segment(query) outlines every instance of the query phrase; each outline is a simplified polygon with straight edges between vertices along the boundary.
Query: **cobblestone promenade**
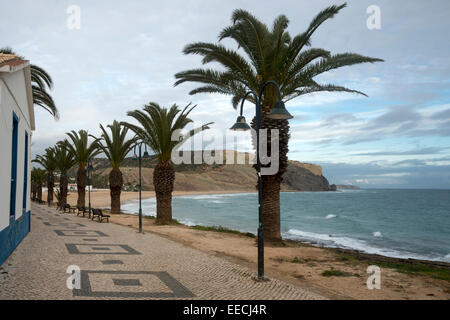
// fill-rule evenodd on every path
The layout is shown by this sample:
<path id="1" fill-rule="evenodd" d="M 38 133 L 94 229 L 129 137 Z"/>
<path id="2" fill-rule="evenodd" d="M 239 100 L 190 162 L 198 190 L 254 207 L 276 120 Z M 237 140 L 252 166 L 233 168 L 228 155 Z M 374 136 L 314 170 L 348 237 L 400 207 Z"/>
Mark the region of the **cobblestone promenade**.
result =
<path id="1" fill-rule="evenodd" d="M 322 297 L 302 289 L 274 279 L 268 282 L 256 282 L 252 279 L 254 271 L 221 258 L 190 248 L 152 233 L 140 234 L 133 229 L 109 223 L 100 223 L 72 214 L 62 214 L 44 205 L 32 204 L 31 232 L 0 268 L 0 299 L 201 299 L 321 299 Z M 81 287 L 73 290 L 68 289 L 66 283 L 70 274 L 66 272 L 69 266 L 79 266 Z"/>

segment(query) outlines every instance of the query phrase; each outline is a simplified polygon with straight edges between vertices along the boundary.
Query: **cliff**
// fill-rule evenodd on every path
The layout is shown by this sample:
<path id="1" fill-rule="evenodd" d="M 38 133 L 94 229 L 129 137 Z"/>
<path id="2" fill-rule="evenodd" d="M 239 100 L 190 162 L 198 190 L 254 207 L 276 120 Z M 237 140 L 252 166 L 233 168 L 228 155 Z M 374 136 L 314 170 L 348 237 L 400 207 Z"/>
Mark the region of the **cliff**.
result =
<path id="1" fill-rule="evenodd" d="M 256 177 L 256 173 L 251 164 L 248 164 L 248 159 L 252 155 L 233 152 L 228 151 L 228 156 L 235 156 L 239 155 L 246 159 L 246 164 L 216 164 L 210 165 L 204 164 L 185 164 L 175 165 L 176 174 L 174 190 L 183 191 L 202 191 L 207 190 L 222 191 L 255 191 L 257 181 Z M 282 185 L 282 191 L 330 191 L 330 186 L 327 180 L 322 174 L 322 167 L 312 164 L 301 163 L 297 161 L 290 161 Z M 93 187 L 102 188 L 108 187 L 108 177 L 110 169 L 107 159 L 101 158 L 94 159 L 94 170 L 92 174 Z M 138 173 L 137 160 L 128 157 L 123 163 L 121 170 L 123 174 L 125 190 L 134 190 L 138 181 Z M 156 158 L 142 159 L 142 172 L 143 190 L 153 190 L 153 169 L 156 164 Z M 69 174 L 74 177 L 76 173 L 76 168 L 73 168 Z"/>

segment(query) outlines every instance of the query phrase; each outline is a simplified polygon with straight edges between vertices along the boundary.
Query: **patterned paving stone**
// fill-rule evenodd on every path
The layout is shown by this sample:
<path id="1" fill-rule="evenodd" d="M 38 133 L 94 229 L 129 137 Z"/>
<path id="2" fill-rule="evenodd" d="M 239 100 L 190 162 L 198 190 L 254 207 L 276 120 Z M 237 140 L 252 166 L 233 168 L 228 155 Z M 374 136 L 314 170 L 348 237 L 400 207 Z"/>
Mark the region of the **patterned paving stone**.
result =
<path id="1" fill-rule="evenodd" d="M 64 236 L 81 237 L 79 236 L 88 237 L 108 237 L 108 235 L 100 231 L 96 230 L 81 230 L 75 229 L 77 230 L 54 230 L 55 233 L 59 236 Z"/>
<path id="2" fill-rule="evenodd" d="M 255 275 L 254 271 L 219 257 L 200 251 L 151 233 L 142 234 L 131 232 L 129 228 L 109 223 L 100 223 L 72 214 L 60 213 L 43 205 L 32 204 L 31 232 L 21 243 L 1 267 L 0 280 L 0 299 L 192 299 L 323 299 L 325 298 L 305 289 L 274 279 L 267 282 L 256 282 L 252 279 Z M 79 267 L 81 279 L 81 288 L 73 290 L 67 288 L 67 282 L 75 267 Z M 95 235 L 105 234 L 110 237 L 90 236 L 93 230 Z M 63 217 L 71 220 L 61 222 Z M 90 241 L 95 238 L 95 242 Z"/>

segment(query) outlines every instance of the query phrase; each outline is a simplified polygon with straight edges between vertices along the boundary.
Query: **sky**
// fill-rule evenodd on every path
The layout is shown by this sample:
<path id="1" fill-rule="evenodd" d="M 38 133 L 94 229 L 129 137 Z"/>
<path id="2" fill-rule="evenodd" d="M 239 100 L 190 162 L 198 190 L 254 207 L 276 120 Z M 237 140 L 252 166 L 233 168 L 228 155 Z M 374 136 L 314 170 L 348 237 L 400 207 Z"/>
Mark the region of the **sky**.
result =
<path id="1" fill-rule="evenodd" d="M 286 106 L 294 117 L 291 121 L 290 159 L 321 165 L 330 183 L 358 185 L 365 188 L 450 188 L 450 44 L 448 40 L 450 4 L 447 0 L 413 1 L 401 0 L 395 1 L 351 0 L 340 13 L 323 24 L 312 36 L 311 46 L 328 50 L 333 54 L 351 52 L 383 59 L 381 63 L 355 65 L 328 72 L 315 78 L 319 82 L 346 86 L 366 93 L 368 97 L 347 93 L 318 93 L 302 96 L 288 102 Z M 246 9 L 270 26 L 278 15 L 285 14 L 290 20 L 288 30 L 292 37 L 304 31 L 317 13 L 326 7 L 344 1 L 214 1 L 60 1 L 17 1 L 2 1 L 0 13 L 0 47 L 8 46 L 49 72 L 54 80 L 54 87 L 51 93 L 60 111 L 60 118 L 57 122 L 41 108 L 36 107 L 36 130 L 33 134 L 32 155 L 39 154 L 47 147 L 64 138 L 66 131 L 84 129 L 95 135 L 99 134 L 99 124 L 108 125 L 114 120 L 133 121 L 125 114 L 152 101 L 168 107 L 175 103 L 183 107 L 190 102 L 197 105 L 192 117 L 196 125 L 214 121 L 213 130 L 224 133 L 234 122 L 238 112 L 231 107 L 231 97 L 212 94 L 188 95 L 194 84 L 183 84 L 174 88 L 174 73 L 201 66 L 201 57 L 182 54 L 183 47 L 190 42 L 217 42 L 220 31 L 231 24 L 231 13 L 238 8 Z M 368 28 L 367 20 L 373 18 L 373 11 L 366 12 L 373 4 L 379 8 L 379 28 Z M 80 9 L 79 28 L 68 28 L 73 12 L 67 12 L 73 4 Z M 240 151 L 251 147 L 247 135 L 241 143 L 235 146 Z M 244 113 L 248 120 L 253 117 L 254 108 L 247 106 Z M 237 48 L 230 40 L 222 42 L 228 47 Z"/>

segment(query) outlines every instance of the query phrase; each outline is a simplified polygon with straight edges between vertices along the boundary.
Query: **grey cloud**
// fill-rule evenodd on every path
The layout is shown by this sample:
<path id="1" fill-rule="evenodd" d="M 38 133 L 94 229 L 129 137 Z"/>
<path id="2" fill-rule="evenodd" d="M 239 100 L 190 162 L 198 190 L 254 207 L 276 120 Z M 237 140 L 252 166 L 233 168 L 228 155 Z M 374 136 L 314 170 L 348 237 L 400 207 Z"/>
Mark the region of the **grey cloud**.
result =
<path id="1" fill-rule="evenodd" d="M 322 166 L 324 174 L 331 183 L 344 184 L 350 180 L 353 184 L 357 184 L 356 179 L 367 179 L 370 184 L 359 184 L 363 187 L 386 187 L 386 186 L 398 188 L 425 188 L 450 189 L 450 165 L 439 166 L 425 165 L 423 161 L 412 159 L 385 166 L 374 163 L 364 164 L 330 163 L 324 162 L 318 163 Z"/>
<path id="2" fill-rule="evenodd" d="M 437 112 L 431 115 L 431 118 L 434 119 L 439 120 L 443 120 L 450 119 L 450 108 L 439 112 Z"/>
<path id="3" fill-rule="evenodd" d="M 354 121 L 358 119 L 352 114 L 348 113 L 341 113 L 339 114 L 335 114 L 330 116 L 326 118 L 322 121 L 321 126 L 326 127 L 331 127 L 335 125 L 338 125 L 344 122 Z"/>
<path id="4" fill-rule="evenodd" d="M 423 148 L 414 150 L 400 151 L 381 151 L 377 152 L 359 153 L 355 153 L 351 155 L 356 156 L 374 156 L 399 155 L 419 155 L 434 154 L 438 154 L 445 150 L 447 150 L 447 148 L 443 149 L 444 148 L 432 147 L 426 147 L 428 148 Z"/>
<path id="5" fill-rule="evenodd" d="M 370 124 L 365 127 L 365 129 L 369 129 L 382 127 L 387 126 L 392 124 L 410 122 L 416 122 L 421 119 L 421 115 L 414 110 L 410 107 L 400 106 L 395 107 L 390 107 L 390 111 L 374 119 Z"/>

